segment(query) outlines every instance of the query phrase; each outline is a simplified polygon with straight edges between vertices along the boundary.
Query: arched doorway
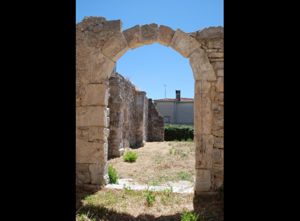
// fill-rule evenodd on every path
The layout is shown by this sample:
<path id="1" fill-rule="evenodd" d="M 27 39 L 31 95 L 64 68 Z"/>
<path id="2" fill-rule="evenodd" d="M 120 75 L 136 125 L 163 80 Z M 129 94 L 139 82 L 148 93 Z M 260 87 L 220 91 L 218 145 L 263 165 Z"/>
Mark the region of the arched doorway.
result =
<path id="1" fill-rule="evenodd" d="M 107 178 L 107 140 L 109 133 L 108 125 L 109 121 L 108 96 L 108 80 L 119 58 L 130 49 L 157 42 L 173 49 L 189 60 L 193 73 L 195 82 L 194 109 L 194 122 L 195 132 L 194 139 L 196 147 L 195 159 L 196 176 L 195 193 L 199 194 L 216 190 L 223 180 L 223 78 L 222 74 L 223 64 L 223 52 L 213 51 L 214 55 L 210 58 L 208 56 L 209 46 L 222 46 L 222 40 L 213 37 L 211 41 L 203 42 L 195 36 L 186 33 L 178 29 L 176 31 L 166 26 L 154 24 L 135 26 L 122 32 L 120 20 L 107 21 L 102 17 L 89 17 L 77 24 L 76 41 L 76 146 L 76 185 L 88 188 L 96 188 L 105 183 Z M 215 35 L 214 31 L 209 30 L 202 35 Z M 213 67 L 211 58 L 215 58 Z"/>

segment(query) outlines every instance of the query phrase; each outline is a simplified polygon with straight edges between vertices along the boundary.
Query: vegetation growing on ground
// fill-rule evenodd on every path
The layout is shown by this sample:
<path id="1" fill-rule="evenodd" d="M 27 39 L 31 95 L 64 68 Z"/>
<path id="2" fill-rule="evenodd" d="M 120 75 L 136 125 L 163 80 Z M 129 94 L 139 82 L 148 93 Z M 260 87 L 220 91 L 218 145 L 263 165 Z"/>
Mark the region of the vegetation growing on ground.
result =
<path id="1" fill-rule="evenodd" d="M 123 158 L 125 162 L 131 162 L 129 163 L 134 162 L 135 162 L 137 158 L 138 157 L 136 152 L 132 151 L 126 151 L 124 154 Z"/>
<path id="2" fill-rule="evenodd" d="M 108 163 L 114 166 L 118 172 L 119 178 L 131 178 L 136 182 L 142 184 L 154 186 L 162 185 L 168 182 L 177 182 L 182 180 L 187 181 L 194 182 L 195 176 L 195 144 L 192 142 L 176 142 L 173 141 L 169 142 L 147 142 L 145 146 L 134 150 L 137 154 L 138 158 L 135 163 L 125 163 L 123 157 L 111 159 Z"/>
<path id="3" fill-rule="evenodd" d="M 194 211 L 194 207 L 193 204 L 194 198 L 193 194 L 181 194 L 172 192 L 171 189 L 160 192 L 151 193 L 146 191 L 135 191 L 128 188 L 120 190 L 114 189 L 108 189 L 104 188 L 94 194 L 86 196 L 82 201 L 82 206 L 76 211 L 76 221 L 106 221 L 121 220 L 125 221 L 134 220 L 153 220 L 168 221 L 172 220 L 193 221 L 223 221 L 223 210 L 220 204 L 221 201 L 209 201 L 206 205 L 202 205 L 199 211 Z M 148 201 L 153 203 L 148 205 L 146 197 L 148 193 Z M 198 216 L 198 220 L 194 219 Z M 156 197 L 153 199 L 152 195 Z"/>
<path id="4" fill-rule="evenodd" d="M 118 175 L 116 169 L 112 167 L 114 166 L 110 165 L 109 164 L 108 169 L 109 183 L 114 184 L 116 184 L 118 180 Z"/>
<path id="5" fill-rule="evenodd" d="M 147 204 L 149 206 L 153 206 L 153 204 L 155 201 L 155 196 L 153 192 L 148 190 L 147 190 L 145 195 Z"/>
<path id="6" fill-rule="evenodd" d="M 194 129 L 192 125 L 182 125 L 170 124 L 166 124 L 164 130 L 164 140 L 167 141 L 192 141 L 194 137 Z"/>
<path id="7" fill-rule="evenodd" d="M 199 215 L 193 212 L 186 211 L 185 210 L 181 216 L 181 221 L 197 221 L 199 219 Z"/>

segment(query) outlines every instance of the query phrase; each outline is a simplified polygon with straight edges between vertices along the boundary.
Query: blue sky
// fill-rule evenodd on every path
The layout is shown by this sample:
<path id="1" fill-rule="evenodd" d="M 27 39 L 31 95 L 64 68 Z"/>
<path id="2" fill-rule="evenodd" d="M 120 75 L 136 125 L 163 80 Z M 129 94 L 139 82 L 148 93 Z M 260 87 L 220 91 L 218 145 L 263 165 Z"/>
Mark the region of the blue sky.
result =
<path id="1" fill-rule="evenodd" d="M 123 30 L 139 24 L 141 25 L 145 24 L 156 23 L 160 25 L 167 25 L 175 30 L 178 28 L 186 32 L 193 32 L 211 26 L 223 26 L 223 0 L 76 0 L 76 22 L 80 22 L 85 16 L 101 16 L 109 20 L 121 19 Z M 146 91 L 149 98 L 157 99 L 165 97 L 165 87 L 167 97 L 175 97 L 175 90 L 181 90 L 182 97 L 188 97 L 192 98 L 194 93 L 194 81 L 191 68 L 187 59 L 183 57 L 171 48 L 155 43 L 155 44 L 143 46 L 126 52 L 117 63 L 117 71 L 124 76 L 128 78 L 141 90 Z"/>

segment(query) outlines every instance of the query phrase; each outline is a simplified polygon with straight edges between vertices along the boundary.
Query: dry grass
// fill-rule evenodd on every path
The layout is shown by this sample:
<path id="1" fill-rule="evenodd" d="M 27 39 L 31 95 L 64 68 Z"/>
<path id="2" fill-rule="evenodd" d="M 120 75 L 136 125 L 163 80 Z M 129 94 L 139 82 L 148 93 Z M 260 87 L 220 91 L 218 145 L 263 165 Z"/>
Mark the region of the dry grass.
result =
<path id="1" fill-rule="evenodd" d="M 130 163 L 124 162 L 122 158 L 117 158 L 109 160 L 109 162 L 117 171 L 120 178 L 131 178 L 135 181 L 142 184 L 157 185 L 162 184 L 168 181 L 172 181 L 187 180 L 193 182 L 195 177 L 195 146 L 193 142 L 147 142 L 142 148 L 132 150 L 138 154 L 138 157 L 135 163 Z"/>
<path id="2" fill-rule="evenodd" d="M 164 192 L 151 192 L 155 196 L 155 200 L 151 206 L 148 205 L 146 199 L 146 191 L 135 191 L 127 189 L 120 190 L 112 189 L 106 189 L 104 188 L 96 193 L 85 197 L 82 201 L 82 205 L 78 210 L 76 216 L 76 221 L 142 221 L 140 220 L 149 221 L 181 221 L 181 215 L 186 211 L 194 212 L 193 198 L 193 194 L 179 194 L 166 191 Z M 209 203 L 205 206 L 201 206 L 199 212 L 195 212 L 202 218 L 198 221 L 221 221 L 223 216 L 222 209 L 219 202 L 215 202 Z"/>
<path id="3" fill-rule="evenodd" d="M 184 194 L 174 193 L 169 190 L 162 192 L 152 192 L 156 199 L 151 206 L 147 203 L 147 191 L 135 191 L 128 189 L 121 190 L 104 188 L 96 193 L 89 195 L 82 195 L 81 206 L 77 212 L 76 221 L 153 221 L 180 221 L 184 211 L 197 211 L 201 218 L 199 221 L 216 221 L 223 220 L 223 212 L 221 200 L 206 202 L 203 204 L 195 203 L 194 194 Z M 156 185 L 162 184 L 168 181 L 188 180 L 193 181 L 195 174 L 195 147 L 193 142 L 148 142 L 144 147 L 133 150 L 139 155 L 135 163 L 128 163 L 123 161 L 122 157 L 110 160 L 109 162 L 117 171 L 120 178 L 131 178 L 138 183 Z M 81 196 L 78 193 L 77 198 Z"/>
<path id="4" fill-rule="evenodd" d="M 136 217 L 141 214 L 150 214 L 158 216 L 159 215 L 166 215 L 173 214 L 178 212 L 182 212 L 183 209 L 192 210 L 193 208 L 193 194 L 179 194 L 171 193 L 167 191 L 163 192 L 155 192 L 151 193 L 155 196 L 155 200 L 152 206 L 148 206 L 146 199 L 147 191 L 135 191 L 127 189 L 122 190 L 110 189 L 103 189 L 95 194 L 87 197 L 83 200 L 83 206 L 86 207 L 92 206 L 102 208 L 100 207 L 104 207 L 108 210 L 112 210 L 118 213 L 127 213 L 132 216 Z M 105 214 L 99 214 L 103 216 Z"/>

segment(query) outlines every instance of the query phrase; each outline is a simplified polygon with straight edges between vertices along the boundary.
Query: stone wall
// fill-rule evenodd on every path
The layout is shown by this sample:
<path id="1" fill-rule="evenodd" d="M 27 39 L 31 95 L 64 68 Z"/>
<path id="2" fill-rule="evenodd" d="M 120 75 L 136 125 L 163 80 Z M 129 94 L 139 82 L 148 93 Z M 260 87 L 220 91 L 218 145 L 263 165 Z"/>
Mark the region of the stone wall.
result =
<path id="1" fill-rule="evenodd" d="M 85 17 L 76 27 L 76 157 L 76 184 L 84 187 L 93 186 L 97 189 L 100 185 L 105 183 L 107 179 L 107 140 L 109 132 L 108 88 L 109 78 L 119 58 L 130 49 L 157 42 L 176 51 L 184 58 L 189 60 L 192 69 L 195 82 L 194 109 L 194 127 L 195 131 L 194 140 L 196 147 L 195 155 L 196 165 L 195 164 L 196 174 L 195 195 L 213 191 L 223 182 L 223 138 L 224 134 L 223 123 L 224 85 L 223 87 L 224 75 L 223 66 L 224 62 L 223 43 L 223 27 L 214 27 L 191 33 L 186 33 L 179 29 L 174 30 L 168 26 L 153 24 L 138 25 L 123 31 L 120 20 L 107 21 L 104 17 Z"/>
<path id="2" fill-rule="evenodd" d="M 210 107 L 209 116 L 210 114 L 211 127 L 210 146 L 212 146 L 211 158 L 212 164 L 211 178 L 212 184 L 211 182 L 212 189 L 216 189 L 223 184 L 223 175 L 224 153 L 224 141 L 223 143 L 224 135 L 224 68 L 224 40 L 223 33 L 224 29 L 221 27 L 210 27 L 197 32 L 191 34 L 200 44 L 201 42 L 202 47 L 206 52 L 209 60 L 214 70 L 216 78 L 209 81 L 210 86 L 210 90 L 207 90 L 208 95 L 207 103 Z"/>
<path id="3" fill-rule="evenodd" d="M 156 107 L 153 102 L 152 99 L 148 99 L 148 109 L 149 107 L 148 114 L 148 141 L 164 141 L 164 122 L 163 117 L 159 115 L 159 113 L 156 108 Z"/>
<path id="4" fill-rule="evenodd" d="M 128 147 L 135 148 L 143 146 L 144 142 L 149 140 L 163 141 L 163 136 L 158 136 L 155 134 L 163 134 L 163 119 L 159 117 L 155 107 L 149 106 L 148 98 L 146 97 L 146 93 L 142 91 L 138 91 L 132 83 L 121 75 L 117 73 L 113 73 L 109 80 L 109 93 L 110 93 L 108 105 L 110 112 L 110 123 L 109 128 L 110 132 L 108 140 L 108 159 L 121 156 L 124 151 L 124 148 Z M 152 132 L 154 127 L 157 132 Z"/>

